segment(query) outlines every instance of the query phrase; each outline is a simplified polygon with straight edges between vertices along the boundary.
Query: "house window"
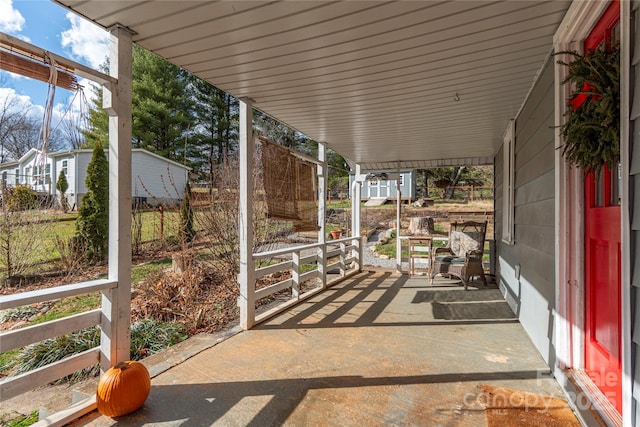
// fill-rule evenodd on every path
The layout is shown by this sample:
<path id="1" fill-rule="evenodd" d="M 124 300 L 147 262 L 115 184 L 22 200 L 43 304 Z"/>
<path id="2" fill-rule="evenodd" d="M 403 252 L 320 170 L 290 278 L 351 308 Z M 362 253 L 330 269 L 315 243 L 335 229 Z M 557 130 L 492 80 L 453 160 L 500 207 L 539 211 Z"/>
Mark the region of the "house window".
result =
<path id="1" fill-rule="evenodd" d="M 19 185 L 20 182 L 19 177 L 19 169 L 15 169 L 14 174 L 15 172 L 14 181 L 15 179 L 14 183 L 15 185 Z"/>
<path id="2" fill-rule="evenodd" d="M 37 185 L 41 185 L 43 183 L 42 174 L 41 175 L 42 168 L 39 166 L 34 166 L 33 171 L 33 183 Z"/>
<path id="3" fill-rule="evenodd" d="M 402 188 L 403 185 L 404 187 L 405 175 L 401 173 L 399 176 L 399 184 Z"/>
<path id="4" fill-rule="evenodd" d="M 25 174 L 26 178 L 25 180 L 25 184 L 27 184 L 27 185 L 31 183 L 31 171 L 32 171 L 31 167 L 27 167 L 26 169 L 25 167 Z"/>
<path id="5" fill-rule="evenodd" d="M 502 241 L 508 244 L 514 244 L 514 177 L 515 147 L 514 120 L 510 120 L 504 135 L 503 146 L 503 198 Z"/>
<path id="6" fill-rule="evenodd" d="M 45 175 L 44 173 L 45 184 L 50 184 L 51 182 L 51 166 L 50 164 L 46 164 L 45 167 Z"/>
<path id="7" fill-rule="evenodd" d="M 68 162 L 67 160 L 63 160 L 62 162 L 62 166 L 61 168 L 65 175 L 66 177 L 68 174 Z"/>

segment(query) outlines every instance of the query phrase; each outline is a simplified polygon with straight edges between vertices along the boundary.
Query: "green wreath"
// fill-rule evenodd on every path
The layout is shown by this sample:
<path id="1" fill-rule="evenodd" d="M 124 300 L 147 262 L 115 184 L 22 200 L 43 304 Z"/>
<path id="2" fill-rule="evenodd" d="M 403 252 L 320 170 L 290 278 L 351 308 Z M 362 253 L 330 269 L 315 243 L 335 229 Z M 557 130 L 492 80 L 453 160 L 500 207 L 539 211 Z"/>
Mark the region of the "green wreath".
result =
<path id="1" fill-rule="evenodd" d="M 563 84 L 572 83 L 575 89 L 567 102 L 566 121 L 561 127 L 561 134 L 564 138 L 563 155 L 568 162 L 584 169 L 586 173 L 592 172 L 598 173 L 604 164 L 612 168 L 619 162 L 620 146 L 620 52 L 619 45 L 605 45 L 583 55 L 573 52 L 560 52 L 555 54 L 570 54 L 575 59 L 569 63 L 558 61 L 558 63 L 568 67 L 568 75 Z"/>

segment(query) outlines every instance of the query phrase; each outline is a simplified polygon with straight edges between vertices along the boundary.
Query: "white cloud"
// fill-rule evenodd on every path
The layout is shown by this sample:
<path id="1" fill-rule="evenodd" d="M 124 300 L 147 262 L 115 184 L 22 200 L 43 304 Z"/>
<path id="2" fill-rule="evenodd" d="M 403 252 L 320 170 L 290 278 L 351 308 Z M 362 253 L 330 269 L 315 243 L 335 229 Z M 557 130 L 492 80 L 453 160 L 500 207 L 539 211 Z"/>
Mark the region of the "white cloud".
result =
<path id="1" fill-rule="evenodd" d="M 27 111 L 31 114 L 36 107 L 32 102 L 31 97 L 25 95 L 21 95 L 16 92 L 15 89 L 6 87 L 0 87 L 0 105 L 2 108 L 6 108 L 10 111 L 15 112 L 22 111 L 27 112 Z"/>
<path id="2" fill-rule="evenodd" d="M 17 112 L 34 117 L 39 120 L 42 120 L 44 112 L 44 107 L 33 103 L 31 97 L 27 95 L 22 95 L 18 93 L 12 88 L 0 87 L 0 108 L 6 108 L 10 112 Z M 70 115 L 74 115 L 78 114 L 74 107 L 70 107 L 64 103 L 57 103 L 53 106 L 52 113 L 52 128 L 57 126 L 65 114 Z"/>
<path id="3" fill-rule="evenodd" d="M 25 23 L 25 19 L 18 10 L 13 7 L 12 0 L 0 0 L 0 31 L 7 33 L 17 33 L 21 31 Z"/>
<path id="4" fill-rule="evenodd" d="M 76 59 L 86 61 L 91 67 L 96 69 L 105 62 L 109 46 L 109 34 L 101 28 L 72 13 L 68 13 L 66 17 L 71 24 L 71 28 L 61 33 L 61 39 L 62 47 L 68 50 Z"/>

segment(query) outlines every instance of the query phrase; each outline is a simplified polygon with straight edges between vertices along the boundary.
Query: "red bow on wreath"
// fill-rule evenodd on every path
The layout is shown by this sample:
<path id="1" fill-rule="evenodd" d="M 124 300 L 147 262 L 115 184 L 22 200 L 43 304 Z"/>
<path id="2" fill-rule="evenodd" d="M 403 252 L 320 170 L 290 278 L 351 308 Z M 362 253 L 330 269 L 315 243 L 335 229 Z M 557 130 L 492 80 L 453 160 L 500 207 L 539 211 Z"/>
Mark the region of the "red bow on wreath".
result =
<path id="1" fill-rule="evenodd" d="M 596 88 L 592 84 L 585 82 L 581 90 L 576 96 L 566 102 L 574 111 L 578 108 L 587 100 L 589 96 L 592 96 L 595 101 L 601 98 L 601 96 L 596 94 L 595 91 Z"/>

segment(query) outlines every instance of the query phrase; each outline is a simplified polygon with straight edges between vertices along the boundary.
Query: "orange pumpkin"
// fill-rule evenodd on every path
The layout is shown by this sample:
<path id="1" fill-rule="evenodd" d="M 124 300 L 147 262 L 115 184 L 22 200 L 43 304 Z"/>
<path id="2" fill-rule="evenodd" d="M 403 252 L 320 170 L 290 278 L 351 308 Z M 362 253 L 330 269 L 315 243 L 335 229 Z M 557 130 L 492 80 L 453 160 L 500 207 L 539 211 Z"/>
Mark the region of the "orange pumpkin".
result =
<path id="1" fill-rule="evenodd" d="M 97 389 L 97 408 L 101 414 L 111 417 L 116 417 L 127 414 L 134 411 L 143 405 L 149 394 L 151 385 L 149 372 L 142 363 L 134 361 L 126 361 L 117 364 L 106 371 L 99 381 Z"/>

